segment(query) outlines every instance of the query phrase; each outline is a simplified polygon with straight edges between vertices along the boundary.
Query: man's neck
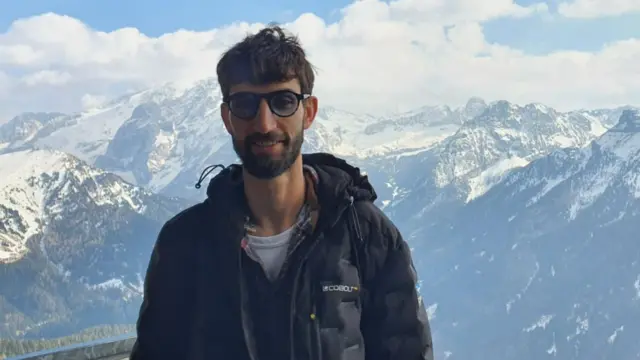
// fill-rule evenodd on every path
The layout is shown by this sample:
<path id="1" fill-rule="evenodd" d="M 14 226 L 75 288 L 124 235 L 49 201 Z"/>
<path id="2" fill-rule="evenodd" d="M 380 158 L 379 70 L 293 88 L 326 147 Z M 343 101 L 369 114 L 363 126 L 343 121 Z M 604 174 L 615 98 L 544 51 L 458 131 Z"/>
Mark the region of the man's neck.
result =
<path id="1" fill-rule="evenodd" d="M 244 172 L 244 181 L 245 195 L 257 225 L 256 236 L 269 236 L 278 234 L 290 228 L 295 224 L 300 210 L 303 205 L 305 196 L 305 183 L 301 157 L 286 172 L 276 178 L 268 180 L 258 179 Z"/>

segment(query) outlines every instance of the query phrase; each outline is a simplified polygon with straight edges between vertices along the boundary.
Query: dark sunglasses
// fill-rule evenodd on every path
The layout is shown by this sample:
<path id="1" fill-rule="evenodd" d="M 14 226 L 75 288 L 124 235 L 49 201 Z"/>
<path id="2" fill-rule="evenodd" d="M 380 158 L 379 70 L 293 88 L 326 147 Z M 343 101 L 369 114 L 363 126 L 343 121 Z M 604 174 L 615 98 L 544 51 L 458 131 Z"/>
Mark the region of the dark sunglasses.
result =
<path id="1" fill-rule="evenodd" d="M 266 93 L 238 92 L 230 95 L 223 100 L 228 106 L 232 114 L 236 117 L 245 120 L 252 120 L 257 116 L 261 100 L 265 99 L 272 113 L 280 117 L 288 117 L 294 114 L 298 109 L 301 101 L 311 96 L 307 94 L 299 94 L 289 90 L 279 90 L 274 92 Z"/>

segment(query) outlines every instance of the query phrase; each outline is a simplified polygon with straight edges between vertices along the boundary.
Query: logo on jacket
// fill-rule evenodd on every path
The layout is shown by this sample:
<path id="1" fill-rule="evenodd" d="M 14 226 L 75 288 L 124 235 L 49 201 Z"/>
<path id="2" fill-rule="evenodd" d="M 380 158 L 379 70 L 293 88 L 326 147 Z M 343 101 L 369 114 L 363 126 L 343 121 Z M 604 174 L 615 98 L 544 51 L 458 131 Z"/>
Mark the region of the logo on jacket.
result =
<path id="1" fill-rule="evenodd" d="M 323 288 L 323 292 L 337 292 L 335 291 L 342 292 L 350 292 L 348 293 L 354 292 L 359 290 L 359 286 L 339 285 L 324 285 Z"/>

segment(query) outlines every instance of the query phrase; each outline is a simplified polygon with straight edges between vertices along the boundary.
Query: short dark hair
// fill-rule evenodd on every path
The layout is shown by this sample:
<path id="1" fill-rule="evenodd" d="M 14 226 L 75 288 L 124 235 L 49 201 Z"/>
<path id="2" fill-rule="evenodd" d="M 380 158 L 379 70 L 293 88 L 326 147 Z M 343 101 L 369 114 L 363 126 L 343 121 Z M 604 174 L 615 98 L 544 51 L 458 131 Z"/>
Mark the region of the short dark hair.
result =
<path id="1" fill-rule="evenodd" d="M 266 85 L 271 83 L 287 81 L 297 78 L 300 83 L 302 94 L 312 94 L 315 79 L 313 65 L 306 59 L 306 54 L 297 37 L 292 35 L 287 35 L 281 27 L 275 24 L 271 24 L 254 35 L 249 35 L 229 49 L 223 54 L 217 65 L 217 75 L 222 94 L 225 99 L 229 96 L 231 86 L 246 82 L 255 85 Z"/>

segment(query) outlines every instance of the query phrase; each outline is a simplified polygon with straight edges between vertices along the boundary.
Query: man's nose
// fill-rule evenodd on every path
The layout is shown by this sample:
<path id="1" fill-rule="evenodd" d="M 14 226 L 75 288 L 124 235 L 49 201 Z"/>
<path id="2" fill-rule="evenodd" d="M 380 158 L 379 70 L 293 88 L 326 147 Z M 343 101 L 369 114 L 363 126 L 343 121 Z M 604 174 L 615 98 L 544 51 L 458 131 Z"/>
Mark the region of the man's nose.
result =
<path id="1" fill-rule="evenodd" d="M 262 98 L 259 108 L 257 116 L 256 114 L 255 124 L 256 130 L 263 133 L 267 133 L 273 130 L 277 127 L 277 121 L 276 117 L 272 112 L 266 100 Z"/>

